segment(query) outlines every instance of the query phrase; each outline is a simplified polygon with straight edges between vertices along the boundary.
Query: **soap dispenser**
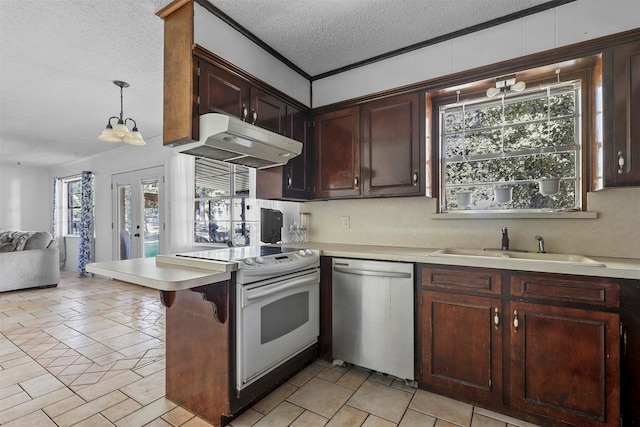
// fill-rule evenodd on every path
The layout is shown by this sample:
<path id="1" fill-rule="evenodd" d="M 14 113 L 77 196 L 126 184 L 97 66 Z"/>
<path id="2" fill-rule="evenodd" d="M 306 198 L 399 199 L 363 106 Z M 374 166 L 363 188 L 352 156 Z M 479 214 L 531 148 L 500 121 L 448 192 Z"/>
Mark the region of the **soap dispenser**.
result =
<path id="1" fill-rule="evenodd" d="M 509 250 L 509 240 L 507 227 L 503 227 L 502 230 L 502 241 L 501 246 L 502 250 L 507 251 Z"/>

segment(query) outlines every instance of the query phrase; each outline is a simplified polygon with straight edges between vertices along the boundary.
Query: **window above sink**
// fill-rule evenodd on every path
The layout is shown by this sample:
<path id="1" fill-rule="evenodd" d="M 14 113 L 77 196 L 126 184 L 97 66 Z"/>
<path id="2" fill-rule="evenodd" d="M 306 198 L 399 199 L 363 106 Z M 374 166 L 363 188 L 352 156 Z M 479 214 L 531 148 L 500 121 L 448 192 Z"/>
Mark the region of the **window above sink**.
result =
<path id="1" fill-rule="evenodd" d="M 599 57 L 591 57 L 571 63 L 561 63 L 474 83 L 458 85 L 426 95 L 433 115 L 431 127 L 432 143 L 437 147 L 439 200 L 438 213 L 481 214 L 540 214 L 556 212 L 586 212 L 586 194 L 589 182 L 592 178 L 591 164 L 597 157 L 597 141 L 601 141 L 601 107 L 601 85 L 597 84 L 599 72 Z"/>

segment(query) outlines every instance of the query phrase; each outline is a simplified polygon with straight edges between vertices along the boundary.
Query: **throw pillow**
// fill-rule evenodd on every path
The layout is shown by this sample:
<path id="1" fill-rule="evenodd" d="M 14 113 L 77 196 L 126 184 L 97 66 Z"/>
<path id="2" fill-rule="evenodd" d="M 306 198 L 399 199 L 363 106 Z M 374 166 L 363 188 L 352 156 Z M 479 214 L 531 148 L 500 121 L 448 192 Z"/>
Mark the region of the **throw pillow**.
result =
<path id="1" fill-rule="evenodd" d="M 16 246 L 15 251 L 19 251 L 23 250 L 28 240 L 31 236 L 35 234 L 35 232 L 16 232 L 14 236 L 13 242 L 15 242 Z"/>
<path id="2" fill-rule="evenodd" d="M 50 233 L 46 231 L 35 232 L 25 243 L 24 250 L 40 249 L 44 249 L 48 247 L 52 239 L 52 237 Z"/>
<path id="3" fill-rule="evenodd" d="M 15 250 L 16 246 L 17 245 L 13 242 L 9 242 L 7 243 L 0 243 L 0 253 L 8 252 L 12 252 Z"/>
<path id="4" fill-rule="evenodd" d="M 13 238 L 13 232 L 11 231 L 7 231 L 0 233 L 0 243 L 5 243 L 10 242 Z"/>

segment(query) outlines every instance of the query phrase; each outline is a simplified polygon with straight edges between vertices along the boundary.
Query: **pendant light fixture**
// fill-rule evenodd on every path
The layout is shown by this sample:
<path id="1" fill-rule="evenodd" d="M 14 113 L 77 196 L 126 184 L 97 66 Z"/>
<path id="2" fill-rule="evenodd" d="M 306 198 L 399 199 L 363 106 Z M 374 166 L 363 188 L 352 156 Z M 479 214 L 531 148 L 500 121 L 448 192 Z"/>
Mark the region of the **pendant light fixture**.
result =
<path id="1" fill-rule="evenodd" d="M 122 142 L 133 145 L 145 145 L 146 143 L 138 129 L 135 119 L 129 118 L 123 119 L 123 88 L 131 86 L 126 82 L 117 80 L 112 82 L 120 88 L 121 107 L 119 116 L 113 116 L 109 118 L 106 127 L 99 136 L 98 139 L 102 141 L 115 143 Z M 127 121 L 133 122 L 133 127 L 130 132 L 126 125 Z M 119 119 L 114 128 L 111 124 L 112 119 Z"/>
<path id="2" fill-rule="evenodd" d="M 496 86 L 492 88 L 489 88 L 486 92 L 487 97 L 491 98 L 501 93 L 504 94 L 507 92 L 512 90 L 518 92 L 525 90 L 526 84 L 524 81 L 516 82 L 516 78 L 514 74 L 509 76 L 500 77 L 496 79 Z"/>

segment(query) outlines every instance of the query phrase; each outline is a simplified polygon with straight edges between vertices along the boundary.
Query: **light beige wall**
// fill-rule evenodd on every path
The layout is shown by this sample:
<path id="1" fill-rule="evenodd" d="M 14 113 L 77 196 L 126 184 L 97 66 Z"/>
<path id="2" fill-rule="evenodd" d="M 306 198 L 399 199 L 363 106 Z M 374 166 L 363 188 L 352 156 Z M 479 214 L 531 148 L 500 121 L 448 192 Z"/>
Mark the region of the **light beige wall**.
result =
<path id="1" fill-rule="evenodd" d="M 300 211 L 311 213 L 310 228 L 310 242 L 361 244 L 433 248 L 448 247 L 478 248 L 499 247 L 501 240 L 501 227 L 508 226 L 511 248 L 537 251 L 537 242 L 533 236 L 540 235 L 545 239 L 547 251 L 559 253 L 575 253 L 593 256 L 605 256 L 629 258 L 640 258 L 640 187 L 610 189 L 588 194 L 588 208 L 598 213 L 597 219 L 499 219 L 445 220 L 432 218 L 436 208 L 436 200 L 424 197 L 321 201 L 302 204 Z M 350 216 L 350 229 L 342 228 L 342 216 Z"/>

